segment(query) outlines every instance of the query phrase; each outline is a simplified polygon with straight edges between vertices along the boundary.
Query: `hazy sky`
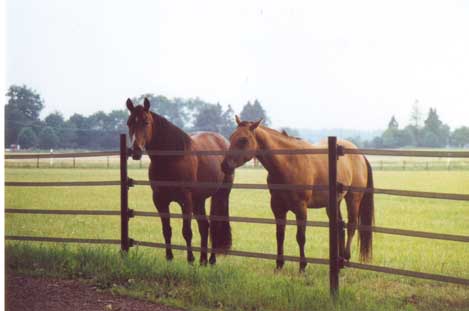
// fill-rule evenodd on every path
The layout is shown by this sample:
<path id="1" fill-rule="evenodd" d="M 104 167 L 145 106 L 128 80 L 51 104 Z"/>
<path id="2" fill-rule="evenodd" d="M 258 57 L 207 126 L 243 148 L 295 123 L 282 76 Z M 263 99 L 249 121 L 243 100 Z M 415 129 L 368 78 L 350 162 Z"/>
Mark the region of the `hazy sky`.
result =
<path id="1" fill-rule="evenodd" d="M 199 97 L 205 100 L 232 106 L 238 113 L 247 100 L 258 98 L 268 111 L 274 126 L 285 126 L 315 128 L 349 128 L 370 129 L 383 128 L 394 113 L 401 125 L 407 124 L 413 103 L 418 99 L 420 107 L 426 113 L 429 107 L 435 107 L 443 120 L 453 127 L 469 124 L 469 1 L 285 1 L 280 4 L 273 1 L 177 1 L 113 1 L 8 0 L 7 8 L 7 84 L 28 84 L 43 96 L 46 105 L 45 114 L 58 109 L 67 117 L 75 112 L 89 114 L 99 110 L 108 111 L 125 107 L 125 99 L 148 92 L 174 97 Z"/>

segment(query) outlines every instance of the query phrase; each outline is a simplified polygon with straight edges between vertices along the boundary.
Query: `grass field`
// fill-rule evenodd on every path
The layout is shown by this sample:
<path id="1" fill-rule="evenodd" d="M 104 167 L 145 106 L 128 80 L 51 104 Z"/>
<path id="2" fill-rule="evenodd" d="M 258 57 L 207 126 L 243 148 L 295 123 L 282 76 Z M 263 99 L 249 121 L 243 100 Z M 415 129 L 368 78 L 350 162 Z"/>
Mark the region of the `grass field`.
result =
<path id="1" fill-rule="evenodd" d="M 11 243 L 7 244 L 7 261 L 10 268 L 30 274 L 51 274 L 61 276 L 81 276 L 113 291 L 192 308 L 255 310 L 318 310 L 329 309 L 352 310 L 428 310 L 469 310 L 469 287 L 348 269 L 341 271 L 341 298 L 337 305 L 332 305 L 328 296 L 328 266 L 308 265 L 305 275 L 298 275 L 296 263 L 287 263 L 283 272 L 274 273 L 275 262 L 234 257 L 219 258 L 217 267 L 207 268 L 186 265 L 184 252 L 175 252 L 176 260 L 167 265 L 162 251 L 144 248 L 132 249 L 129 257 L 123 259 L 118 255 L 117 247 L 65 246 L 59 244 Z M 469 243 L 441 241 L 379 234 L 375 234 L 373 264 L 404 269 L 469 278 Z M 376 226 L 464 235 L 469 235 L 469 202 L 420 199 L 376 195 Z M 119 187 L 39 188 L 20 188 L 6 187 L 4 205 L 8 208 L 119 210 Z M 22 235 L 118 239 L 119 235 L 119 217 L 28 215 L 7 214 L 5 233 L 9 235 Z M 469 193 L 469 171 L 375 171 L 375 187 L 456 193 Z M 37 169 L 7 168 L 5 175 L 7 181 L 42 181 L 119 180 L 119 171 L 115 169 Z M 233 249 L 269 253 L 276 253 L 275 226 L 233 223 Z M 230 215 L 272 218 L 268 192 L 259 190 L 232 190 Z M 159 219 L 137 217 L 130 220 L 130 236 L 136 240 L 163 242 Z M 322 228 L 307 228 L 306 256 L 325 258 L 328 256 L 328 231 Z M 130 208 L 141 211 L 155 211 L 151 201 L 151 192 L 148 187 L 141 186 L 130 189 L 129 200 Z M 237 171 L 236 182 L 251 183 L 265 183 L 266 173 L 261 169 L 242 169 Z M 299 255 L 295 238 L 296 228 L 289 226 L 286 234 L 285 255 Z M 184 245 L 179 220 L 172 220 L 173 243 Z M 308 211 L 309 220 L 327 220 L 324 209 Z M 129 176 L 145 181 L 147 173 L 145 169 L 130 169 Z M 194 245 L 199 245 L 197 225 L 193 222 Z M 170 211 L 180 213 L 179 207 L 173 204 Z M 357 261 L 356 242 L 352 260 Z"/>

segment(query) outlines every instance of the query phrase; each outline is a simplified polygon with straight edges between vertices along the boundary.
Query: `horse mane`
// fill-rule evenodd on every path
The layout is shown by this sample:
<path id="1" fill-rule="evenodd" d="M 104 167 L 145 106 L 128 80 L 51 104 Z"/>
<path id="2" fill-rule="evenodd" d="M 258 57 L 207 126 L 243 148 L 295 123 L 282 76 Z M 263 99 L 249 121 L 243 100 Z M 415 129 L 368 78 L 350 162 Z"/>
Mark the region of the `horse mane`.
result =
<path id="1" fill-rule="evenodd" d="M 151 113 L 154 123 L 153 136 L 152 142 L 148 149 L 165 150 L 187 150 L 190 148 L 192 140 L 190 136 L 182 130 L 162 116 L 152 112 Z"/>
<path id="2" fill-rule="evenodd" d="M 274 129 L 264 126 L 261 125 L 260 128 L 271 134 L 291 142 L 307 142 L 302 139 L 298 137 L 288 135 L 288 133 L 284 130 L 283 130 L 280 132 Z"/>

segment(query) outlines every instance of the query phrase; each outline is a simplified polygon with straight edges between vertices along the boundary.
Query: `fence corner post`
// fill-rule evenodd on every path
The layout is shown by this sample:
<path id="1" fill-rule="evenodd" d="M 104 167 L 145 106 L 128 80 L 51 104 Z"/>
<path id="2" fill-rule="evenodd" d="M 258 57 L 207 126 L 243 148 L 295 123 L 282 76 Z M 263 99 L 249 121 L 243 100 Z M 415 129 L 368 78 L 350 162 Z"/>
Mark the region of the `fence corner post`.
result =
<path id="1" fill-rule="evenodd" d="M 127 138 L 126 134 L 120 134 L 120 176 L 121 198 L 121 250 L 126 253 L 128 252 L 130 244 L 129 240 L 128 227 L 129 218 L 128 211 L 128 186 L 127 163 Z"/>
<path id="2" fill-rule="evenodd" d="M 329 219 L 329 264 L 330 292 L 332 299 L 337 299 L 339 292 L 339 258 L 338 253 L 339 245 L 338 236 L 339 232 L 338 225 L 338 214 L 337 191 L 337 138 L 334 136 L 328 136 L 328 151 L 329 185 L 329 202 L 328 206 L 329 212 L 328 211 Z"/>

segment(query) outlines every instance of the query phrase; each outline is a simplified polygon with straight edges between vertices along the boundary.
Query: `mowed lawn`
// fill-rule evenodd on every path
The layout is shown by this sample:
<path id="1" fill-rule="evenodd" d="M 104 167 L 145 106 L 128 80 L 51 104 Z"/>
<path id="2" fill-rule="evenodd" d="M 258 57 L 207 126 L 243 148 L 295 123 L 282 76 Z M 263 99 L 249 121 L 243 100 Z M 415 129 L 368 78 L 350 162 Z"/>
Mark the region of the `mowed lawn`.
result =
<path id="1" fill-rule="evenodd" d="M 350 269 L 341 271 L 341 287 L 346 297 L 353 297 L 355 304 L 350 305 L 344 304 L 339 309 L 367 308 L 372 309 L 469 309 L 469 287 Z M 373 264 L 383 266 L 461 277 L 469 279 L 469 243 L 433 240 L 374 233 Z M 392 196 L 375 195 L 375 226 L 463 235 L 469 236 L 469 202 L 422 199 Z M 44 188 L 36 187 L 5 187 L 5 208 L 100 210 L 119 210 L 120 187 L 77 187 L 73 188 L 57 187 Z M 118 239 L 120 235 L 120 217 L 106 216 L 71 216 L 6 214 L 6 235 L 15 235 Z M 288 262 L 281 273 L 274 273 L 275 262 L 227 256 L 219 258 L 216 269 L 235 268 L 253 279 L 272 279 L 302 287 L 296 291 L 317 290 L 318 300 L 324 300 L 328 293 L 328 266 L 309 265 L 304 275 L 297 274 L 298 263 Z M 374 171 L 375 187 L 384 188 L 469 194 L 469 171 Z M 12 169 L 5 170 L 6 181 L 74 181 L 119 180 L 118 169 Z M 276 250 L 275 225 L 232 223 L 233 237 L 233 249 L 275 254 Z M 230 199 L 230 212 L 232 216 L 260 217 L 273 218 L 269 204 L 269 193 L 264 190 L 233 190 Z M 130 220 L 130 237 L 140 241 L 163 242 L 159 218 L 137 217 Z M 306 256 L 320 258 L 328 258 L 328 232 L 326 228 L 307 227 Z M 140 211 L 154 211 L 149 186 L 138 186 L 130 189 L 129 198 L 129 208 Z M 314 309 L 314 302 L 304 297 L 305 303 L 297 305 L 290 302 L 275 303 L 277 298 L 272 297 L 259 305 L 253 302 L 255 309 Z M 265 183 L 267 173 L 261 169 L 239 169 L 236 173 L 236 183 Z M 295 226 L 288 226 L 285 241 L 285 255 L 298 255 Z M 176 219 L 172 221 L 174 244 L 185 245 L 181 232 L 181 221 Z M 152 258 L 164 258 L 162 250 L 145 249 L 131 250 Z M 308 211 L 309 220 L 328 221 L 324 209 Z M 147 180 L 146 169 L 130 169 L 129 176 L 138 180 Z M 185 265 L 185 252 L 175 251 L 175 265 Z M 193 245 L 199 245 L 199 236 L 195 220 L 192 226 L 194 234 Z M 353 262 L 358 260 L 356 240 L 352 247 Z M 231 303 L 220 301 L 222 308 L 235 309 Z M 183 297 L 173 298 L 185 307 L 188 303 Z M 171 208 L 171 212 L 180 214 L 180 208 L 175 203 Z M 21 243 L 9 241 L 13 251 Z M 218 308 L 208 299 L 207 307 Z M 253 307 L 247 303 L 240 309 Z M 341 207 L 345 216 L 345 203 Z M 191 303 L 203 304 L 190 299 Z M 58 244 L 47 244 L 56 248 Z M 295 219 L 291 213 L 288 219 Z"/>

